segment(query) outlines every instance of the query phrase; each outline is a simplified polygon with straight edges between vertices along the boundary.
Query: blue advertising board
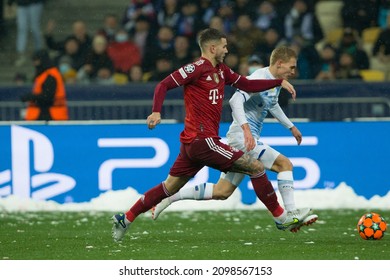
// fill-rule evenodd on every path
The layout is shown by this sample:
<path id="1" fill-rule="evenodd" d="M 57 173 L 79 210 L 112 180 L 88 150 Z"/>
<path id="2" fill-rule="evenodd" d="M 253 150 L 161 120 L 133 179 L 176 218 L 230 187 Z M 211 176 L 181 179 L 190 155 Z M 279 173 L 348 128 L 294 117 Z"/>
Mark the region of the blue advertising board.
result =
<path id="1" fill-rule="evenodd" d="M 41 200 L 53 200 L 60 203 L 73 202 L 86 202 L 106 191 L 124 189 L 131 187 L 142 193 L 165 179 L 179 151 L 179 136 L 184 124 L 161 124 L 155 130 L 150 130 L 143 124 L 104 123 L 98 124 L 82 124 L 62 123 L 49 125 L 41 124 L 0 125 L 0 197 L 14 195 Z M 390 146 L 390 122 L 323 122 L 319 123 L 298 123 L 297 125 L 303 135 L 303 142 L 299 147 L 288 130 L 276 123 L 266 123 L 263 130 L 262 140 L 291 159 L 294 166 L 295 189 L 334 188 L 343 182 L 352 187 L 356 193 L 369 199 L 375 195 L 384 196 L 390 191 L 390 181 L 386 175 L 389 169 Z M 189 183 L 217 182 L 220 172 L 206 167 L 199 172 Z M 250 181 L 247 177 L 240 186 L 243 203 L 250 204 L 256 201 L 256 197 L 251 187 Z M 221 135 L 225 135 L 229 124 L 223 123 L 220 129 Z M 276 175 L 268 171 L 270 178 L 275 186 Z"/>

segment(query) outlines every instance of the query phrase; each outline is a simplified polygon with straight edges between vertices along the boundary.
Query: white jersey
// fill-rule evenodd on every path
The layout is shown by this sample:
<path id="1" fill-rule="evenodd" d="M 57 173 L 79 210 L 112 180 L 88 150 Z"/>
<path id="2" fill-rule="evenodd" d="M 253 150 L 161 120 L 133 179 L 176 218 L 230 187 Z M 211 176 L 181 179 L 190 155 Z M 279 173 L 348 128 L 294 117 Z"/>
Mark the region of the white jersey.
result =
<path id="1" fill-rule="evenodd" d="M 242 133 L 241 125 L 246 122 L 249 124 L 251 132 L 255 139 L 259 140 L 264 121 L 269 112 L 283 124 L 287 129 L 294 126 L 281 109 L 278 103 L 278 99 L 281 88 L 280 86 L 262 92 L 249 94 L 241 90 L 237 90 L 231 99 L 229 104 L 233 105 L 238 102 L 243 102 L 245 115 L 239 110 L 235 110 L 234 106 L 232 106 L 233 114 L 233 121 L 229 128 L 228 134 L 238 133 Z M 269 70 L 269 67 L 265 67 L 257 70 L 246 78 L 251 79 L 275 79 Z"/>

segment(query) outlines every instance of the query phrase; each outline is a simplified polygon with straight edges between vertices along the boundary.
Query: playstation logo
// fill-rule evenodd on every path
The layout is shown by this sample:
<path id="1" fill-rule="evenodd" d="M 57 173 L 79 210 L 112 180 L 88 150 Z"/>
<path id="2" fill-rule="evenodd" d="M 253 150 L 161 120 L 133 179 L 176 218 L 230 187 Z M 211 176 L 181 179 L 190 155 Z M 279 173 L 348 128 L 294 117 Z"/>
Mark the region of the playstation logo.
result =
<path id="1" fill-rule="evenodd" d="M 72 190 L 76 186 L 76 181 L 71 177 L 67 175 L 58 173 L 50 172 L 54 162 L 54 155 L 53 146 L 49 139 L 44 135 L 36 131 L 24 127 L 13 125 L 11 128 L 11 169 L 0 171 L 0 196 L 7 196 L 12 194 L 19 197 L 30 198 L 37 200 L 48 200 L 58 195 Z"/>

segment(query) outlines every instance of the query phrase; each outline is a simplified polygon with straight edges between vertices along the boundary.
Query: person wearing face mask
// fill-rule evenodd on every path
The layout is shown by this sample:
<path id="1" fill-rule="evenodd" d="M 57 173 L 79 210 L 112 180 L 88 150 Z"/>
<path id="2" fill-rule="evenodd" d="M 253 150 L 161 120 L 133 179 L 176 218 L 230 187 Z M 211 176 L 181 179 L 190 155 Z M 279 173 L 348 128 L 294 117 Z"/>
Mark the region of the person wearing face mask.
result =
<path id="1" fill-rule="evenodd" d="M 54 65 L 45 49 L 34 53 L 32 60 L 36 70 L 32 92 L 21 96 L 22 102 L 27 102 L 27 106 L 25 120 L 31 121 L 36 120 L 43 120 L 47 121 L 52 120 L 69 120 L 66 98 L 66 93 L 63 78 L 58 68 Z"/>
<path id="2" fill-rule="evenodd" d="M 65 84 L 69 84 L 70 83 L 72 84 L 76 82 L 75 80 L 76 80 L 77 71 L 72 65 L 73 62 L 71 57 L 66 55 L 64 56 L 63 56 L 59 59 L 58 66 L 60 72 L 64 80 Z"/>
<path id="3" fill-rule="evenodd" d="M 250 75 L 256 71 L 256 70 L 264 67 L 265 66 L 263 62 L 263 61 L 259 55 L 253 54 L 255 55 L 251 55 L 248 60 L 248 74 Z"/>
<path id="4" fill-rule="evenodd" d="M 250 75 L 258 69 L 259 69 L 265 66 L 263 63 L 263 59 L 258 55 L 256 54 L 254 54 L 250 56 L 247 61 L 242 62 L 239 66 L 239 70 L 238 70 L 241 75 L 249 76 Z"/>
<path id="5" fill-rule="evenodd" d="M 141 53 L 138 46 L 131 40 L 130 41 L 129 35 L 125 29 L 119 29 L 115 35 L 115 40 L 108 45 L 107 51 L 108 55 L 113 62 L 115 71 L 117 73 L 124 73 L 124 74 L 128 73 L 132 66 L 141 64 Z"/>

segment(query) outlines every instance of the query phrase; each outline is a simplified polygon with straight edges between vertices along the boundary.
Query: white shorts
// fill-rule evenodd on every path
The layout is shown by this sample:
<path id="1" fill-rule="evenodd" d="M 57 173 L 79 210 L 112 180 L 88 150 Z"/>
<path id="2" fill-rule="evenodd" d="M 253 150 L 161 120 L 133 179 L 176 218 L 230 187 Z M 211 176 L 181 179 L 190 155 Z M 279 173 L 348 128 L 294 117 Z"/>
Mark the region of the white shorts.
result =
<path id="1" fill-rule="evenodd" d="M 238 149 L 243 151 L 251 157 L 259 160 L 264 164 L 265 169 L 270 170 L 274 163 L 276 159 L 280 154 L 280 153 L 268 145 L 262 142 L 257 139 L 255 148 L 248 152 L 246 152 L 244 136 L 243 133 L 230 133 L 227 138 L 228 144 Z M 222 171 L 220 178 L 224 179 L 230 182 L 236 186 L 239 186 L 246 174 L 231 172 L 224 173 Z"/>

